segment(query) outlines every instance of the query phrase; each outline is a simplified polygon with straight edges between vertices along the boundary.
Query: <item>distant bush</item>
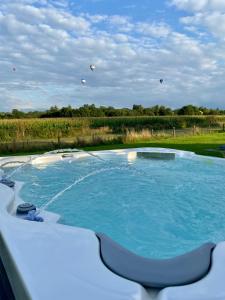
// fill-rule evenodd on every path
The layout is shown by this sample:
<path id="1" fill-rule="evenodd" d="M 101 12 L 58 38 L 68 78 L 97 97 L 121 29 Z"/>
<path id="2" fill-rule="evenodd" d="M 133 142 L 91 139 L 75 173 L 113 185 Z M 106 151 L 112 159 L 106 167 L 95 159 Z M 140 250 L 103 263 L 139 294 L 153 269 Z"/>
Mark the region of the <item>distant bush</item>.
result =
<path id="1" fill-rule="evenodd" d="M 114 133 L 118 133 L 123 134 L 125 133 L 127 129 L 133 129 L 137 131 L 143 129 L 147 129 L 151 130 L 152 129 L 156 130 L 171 129 L 174 127 L 177 129 L 189 128 L 195 126 L 205 128 L 210 126 L 215 128 L 220 127 L 223 122 L 225 122 L 225 116 L 164 116 L 158 117 L 152 116 L 148 117 L 145 116 L 141 117 L 123 117 L 101 118 L 90 118 L 90 128 L 97 128 L 101 127 L 106 126 L 111 129 Z"/>

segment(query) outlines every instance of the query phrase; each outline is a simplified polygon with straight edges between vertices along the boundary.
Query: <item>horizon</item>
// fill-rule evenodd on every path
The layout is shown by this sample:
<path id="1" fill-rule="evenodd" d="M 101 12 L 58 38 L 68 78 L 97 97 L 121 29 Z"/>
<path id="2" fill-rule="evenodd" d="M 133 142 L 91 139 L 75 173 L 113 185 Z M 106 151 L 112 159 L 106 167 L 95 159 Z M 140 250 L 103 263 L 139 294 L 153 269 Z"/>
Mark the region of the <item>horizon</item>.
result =
<path id="1" fill-rule="evenodd" d="M 147 108 L 158 104 L 174 109 L 187 105 L 202 106 L 213 109 L 225 109 L 225 87 L 223 78 L 225 77 L 225 26 L 220 26 L 225 20 L 225 3 L 221 0 L 203 0 L 199 2 L 192 0 L 155 0 L 151 1 L 143 0 L 140 5 L 133 0 L 124 0 L 122 4 L 120 0 L 61 0 L 57 1 L 47 0 L 15 0 L 12 4 L 7 0 L 1 0 L 0 7 L 0 111 L 7 112 L 16 109 L 23 111 L 45 110 L 54 105 L 61 107 L 65 106 L 79 107 L 85 104 L 100 106 L 112 106 L 116 108 L 130 108 L 135 102 Z M 92 63 L 97 67 L 94 71 L 90 70 Z"/>
<path id="2" fill-rule="evenodd" d="M 202 107 L 191 105 L 193 104 L 188 104 L 181 107 L 172 108 L 168 106 L 157 104 L 153 106 L 143 106 L 140 104 L 134 104 L 129 107 L 119 107 L 107 106 L 101 105 L 103 106 L 98 106 L 93 103 L 91 104 L 84 104 L 78 107 L 69 105 L 67 106 L 60 106 L 54 105 L 50 107 L 44 109 L 38 108 L 34 110 L 25 110 L 27 109 L 21 110 L 13 108 L 11 111 L 0 111 L 0 114 L 12 114 L 17 112 L 21 112 L 25 114 L 34 113 L 32 112 L 41 113 L 46 113 L 51 111 L 52 110 L 60 111 L 65 108 L 70 108 L 73 110 L 78 110 L 78 111 L 86 106 L 90 108 L 94 105 L 95 108 L 99 110 L 103 109 L 122 110 L 136 111 L 135 110 L 134 106 L 140 106 L 139 111 L 140 108 L 144 110 L 153 110 L 157 107 L 162 109 L 169 110 L 176 115 L 180 110 L 190 108 L 195 110 L 201 112 L 201 110 L 205 111 L 209 110 L 208 115 L 216 115 L 214 114 L 217 110 L 220 114 L 224 114 L 225 110 L 222 109 L 218 107 L 216 108 L 205 107 L 201 106 Z M 208 114 L 204 112 L 204 116 Z M 147 116 L 147 113 L 143 114 L 142 114 Z M 196 113 L 192 115 L 196 115 Z"/>
<path id="3" fill-rule="evenodd" d="M 225 106 L 224 108 L 220 107 L 200 106 L 192 104 L 193 103 L 187 103 L 181 106 L 173 107 L 164 105 L 164 104 L 157 103 L 153 105 L 145 106 L 139 103 L 133 103 L 128 106 L 122 106 L 104 105 L 97 105 L 94 103 L 84 103 L 78 106 L 69 104 L 58 106 L 60 105 L 52 104 L 51 106 L 42 108 L 43 107 L 37 107 L 34 109 L 20 109 L 13 107 L 12 106 L 11 110 L 5 111 L 0 111 L 0 113 L 10 113 L 15 109 L 22 112 L 27 112 L 38 111 L 43 112 L 48 110 L 54 107 L 57 107 L 59 110 L 65 107 L 67 107 L 71 106 L 73 110 L 74 109 L 78 109 L 86 105 L 92 106 L 90 105 L 95 105 L 96 108 L 104 107 L 105 108 L 111 107 L 114 109 L 130 109 L 132 110 L 134 105 L 140 105 L 144 108 L 151 108 L 155 106 L 163 106 L 172 110 L 175 111 L 187 106 L 192 106 L 198 108 L 203 108 L 211 110 L 225 110 Z"/>
<path id="4" fill-rule="evenodd" d="M 165 108 L 169 108 L 173 111 L 181 109 L 182 107 L 189 106 L 193 106 L 197 108 L 203 108 L 211 110 L 225 110 L 225 108 L 218 107 L 202 106 L 196 106 L 190 103 L 187 103 L 182 106 L 172 107 L 161 104 L 156 104 L 148 106 L 143 106 L 142 104 L 136 103 L 130 104 L 130 106 L 120 106 L 122 107 L 116 106 L 118 107 L 111 105 L 97 105 L 94 103 L 84 103 L 79 106 L 74 105 L 74 106 L 70 104 L 66 105 L 59 106 L 54 104 L 48 107 L 42 108 L 41 107 L 33 109 L 29 109 L 23 108 L 25 109 L 20 109 L 13 107 L 12 106 L 11 110 L 5 111 L 0 111 L 0 113 L 11 113 L 13 109 L 26 113 L 34 111 L 44 112 L 56 106 L 59 110 L 65 107 L 67 107 L 71 106 L 73 110 L 74 109 L 78 109 L 86 105 L 92 106 L 90 105 L 95 105 L 96 108 L 104 107 L 105 108 L 111 107 L 114 109 L 128 109 L 132 110 L 133 109 L 133 105 L 140 105 L 144 107 L 142 108 L 151 108 L 155 106 L 165 106 Z"/>

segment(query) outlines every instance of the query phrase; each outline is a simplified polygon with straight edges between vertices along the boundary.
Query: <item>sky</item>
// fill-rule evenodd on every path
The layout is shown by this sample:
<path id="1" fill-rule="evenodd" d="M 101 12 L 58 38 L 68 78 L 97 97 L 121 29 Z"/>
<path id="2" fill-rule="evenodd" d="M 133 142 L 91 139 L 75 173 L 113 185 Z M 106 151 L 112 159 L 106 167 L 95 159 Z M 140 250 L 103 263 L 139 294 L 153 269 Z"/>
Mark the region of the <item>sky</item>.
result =
<path id="1" fill-rule="evenodd" d="M 119 107 L 130 107 L 134 104 L 141 104 L 146 107 L 158 104 L 175 108 L 190 104 L 225 109 L 225 0 L 219 0 L 53 0 L 1 0 L 0 5 L 0 111 L 9 111 L 15 108 L 22 110 L 43 110 L 55 105 L 59 107 L 70 105 L 74 107 L 90 104 Z M 96 64 L 95 72 L 90 70 L 90 64 Z M 87 84 L 81 85 L 81 79 L 85 79 Z M 158 81 L 164 79 L 163 85 Z"/>

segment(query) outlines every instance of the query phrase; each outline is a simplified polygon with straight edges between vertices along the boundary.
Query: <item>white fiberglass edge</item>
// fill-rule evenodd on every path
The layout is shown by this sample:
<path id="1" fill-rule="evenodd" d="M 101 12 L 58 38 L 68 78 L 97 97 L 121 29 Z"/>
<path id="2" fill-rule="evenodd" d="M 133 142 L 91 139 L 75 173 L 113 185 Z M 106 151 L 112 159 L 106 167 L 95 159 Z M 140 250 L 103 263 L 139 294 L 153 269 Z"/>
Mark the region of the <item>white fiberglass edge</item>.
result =
<path id="1" fill-rule="evenodd" d="M 99 243 L 94 233 L 88 230 L 51 223 L 38 223 L 21 220 L 16 221 L 11 218 L 8 222 L 3 225 L 1 221 L 1 231 L 6 243 L 12 254 L 15 263 L 25 285 L 25 289 L 32 300 L 67 299 L 80 299 L 84 300 L 88 299 L 109 300 L 145 300 L 150 299 L 142 286 L 124 279 L 110 272 L 102 263 L 99 254 Z M 19 297 L 15 299 L 26 300 Z"/>

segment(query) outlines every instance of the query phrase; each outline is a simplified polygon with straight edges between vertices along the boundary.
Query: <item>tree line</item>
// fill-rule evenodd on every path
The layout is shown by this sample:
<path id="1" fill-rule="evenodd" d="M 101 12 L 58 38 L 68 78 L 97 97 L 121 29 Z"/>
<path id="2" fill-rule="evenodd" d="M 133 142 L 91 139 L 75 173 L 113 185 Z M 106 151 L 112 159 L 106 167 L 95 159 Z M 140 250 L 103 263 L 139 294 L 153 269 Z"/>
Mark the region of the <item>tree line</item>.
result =
<path id="1" fill-rule="evenodd" d="M 212 109 L 204 107 L 199 107 L 192 105 L 187 105 L 182 107 L 178 109 L 173 109 L 161 105 L 157 105 L 150 107 L 143 107 L 142 105 L 138 105 L 134 104 L 132 108 L 115 108 L 111 106 L 108 107 L 104 106 L 97 107 L 93 104 L 90 105 L 86 104 L 78 108 L 74 108 L 70 106 L 60 108 L 56 106 L 53 106 L 49 109 L 45 111 L 33 111 L 25 112 L 15 109 L 10 112 L 4 112 L 0 113 L 0 119 L 10 119 L 33 118 L 51 118 L 74 117 L 109 117 L 150 116 L 166 116 L 193 115 L 225 115 L 225 110 L 216 109 Z"/>

